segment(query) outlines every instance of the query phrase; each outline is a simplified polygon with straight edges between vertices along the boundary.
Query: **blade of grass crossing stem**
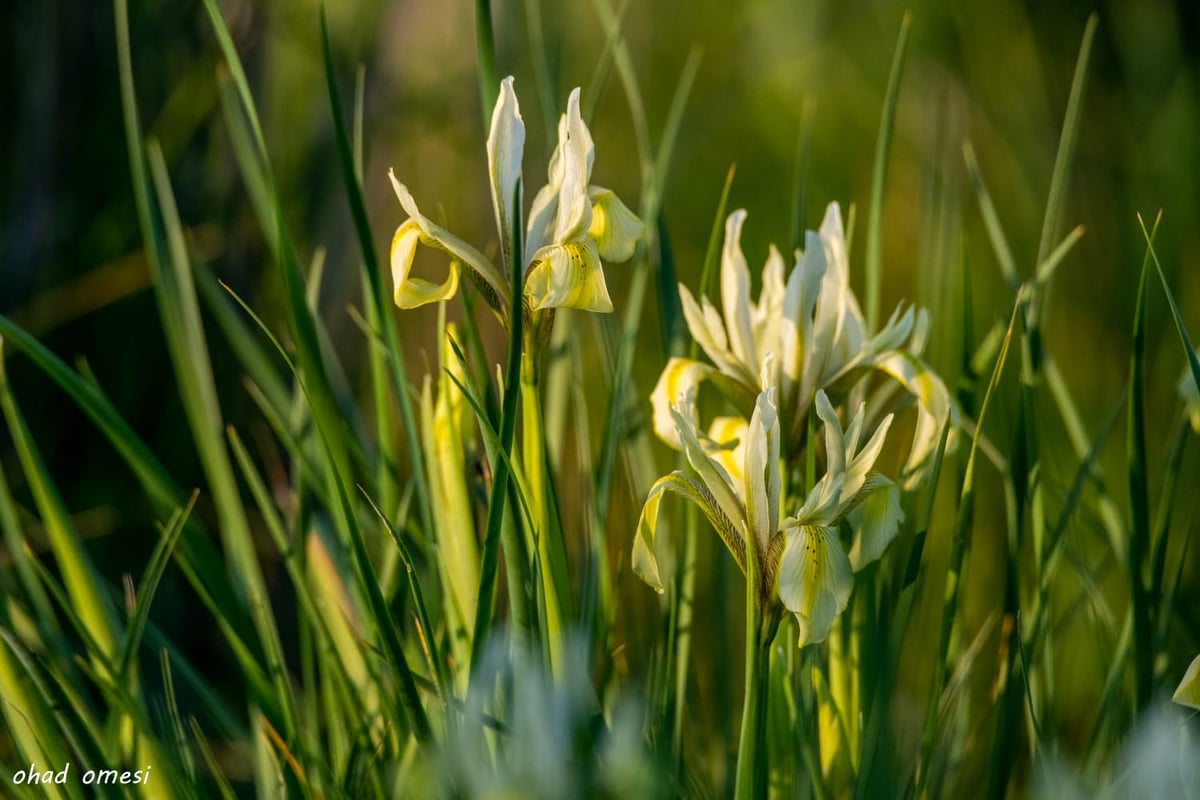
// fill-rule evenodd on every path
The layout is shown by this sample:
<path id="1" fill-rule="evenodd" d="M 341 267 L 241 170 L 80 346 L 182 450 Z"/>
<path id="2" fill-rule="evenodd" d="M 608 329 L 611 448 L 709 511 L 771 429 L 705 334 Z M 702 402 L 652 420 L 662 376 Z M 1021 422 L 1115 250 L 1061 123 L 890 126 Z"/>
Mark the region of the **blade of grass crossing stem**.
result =
<path id="1" fill-rule="evenodd" d="M 1150 517 L 1146 454 L 1145 409 L 1145 377 L 1144 372 L 1147 288 L 1150 274 L 1150 251 L 1148 246 L 1140 274 L 1132 335 L 1127 426 L 1127 456 L 1130 499 L 1130 526 L 1128 540 L 1127 576 L 1130 586 L 1133 643 L 1132 648 L 1134 679 L 1133 713 L 1140 714 L 1150 699 L 1153 681 L 1152 625 L 1145 575 L 1145 563 L 1149 555 Z"/>
<path id="2" fill-rule="evenodd" d="M 98 651 L 92 655 L 110 663 L 117 650 L 118 625 L 115 611 L 108 599 L 99 574 L 71 520 L 71 516 L 46 468 L 45 463 L 11 391 L 2 353 L 0 353 L 0 407 L 6 420 L 14 448 L 35 502 L 51 548 L 59 567 L 66 590 L 83 625 L 97 645 Z M 34 559 L 30 565 L 40 566 Z"/>
<path id="3" fill-rule="evenodd" d="M 949 562 L 946 575 L 938 643 L 935 653 L 934 673 L 928 703 L 917 770 L 915 797 L 921 797 L 925 787 L 938 730 L 938 707 L 945 684 L 949 661 L 949 645 L 957 611 L 962 569 L 973 514 L 975 470 L 984 421 L 1003 372 L 1018 317 L 1024 306 L 1022 290 L 1018 295 L 983 399 L 964 474 L 958 507 L 954 523 Z"/>
<path id="4" fill-rule="evenodd" d="M 235 578 L 235 590 L 254 622 L 284 716 L 282 722 L 289 739 L 295 734 L 295 710 L 283 660 L 282 646 L 257 557 L 251 533 L 222 434 L 223 423 L 187 253 L 165 163 L 156 143 L 148 143 L 150 169 L 160 206 L 168 247 L 167 264 L 151 258 L 156 298 L 183 405 L 217 511 L 223 544 Z"/>
<path id="5" fill-rule="evenodd" d="M 382 333 L 386 349 L 372 344 L 372 378 L 375 395 L 378 425 L 385 426 L 381 434 L 390 428 L 390 409 L 382 379 L 383 353 L 392 353 L 391 363 L 404 430 L 407 434 L 412 477 L 415 486 L 422 528 L 430 531 L 432 514 L 414 413 L 410 393 L 410 385 L 394 318 L 383 288 L 383 279 L 368 217 L 360 178 L 355 170 L 353 154 L 341 112 L 340 95 L 333 70 L 333 60 L 324 11 L 322 17 L 322 39 L 330 104 L 333 117 L 342 175 L 362 256 L 364 293 L 368 322 Z M 395 497 L 381 491 L 381 499 L 385 510 L 391 513 Z M 391 436 L 383 436 L 385 458 L 392 449 Z M 380 487 L 392 484 L 392 480 L 386 480 Z M 386 462 L 380 469 L 388 469 Z"/>
<path id="6" fill-rule="evenodd" d="M 516 207 L 512 209 L 513 231 L 513 252 L 510 272 L 512 304 L 510 316 L 509 344 L 502 405 L 499 449 L 508 457 L 495 459 L 492 464 L 493 486 L 487 514 L 480 570 L 480 585 L 476 618 L 472 639 L 472 659 L 469 695 L 473 695 L 477 689 L 476 675 L 486 649 L 494 612 L 501 529 L 504 521 L 504 510 L 510 475 L 509 458 L 512 454 L 521 387 L 520 374 L 523 337 L 521 232 L 518 222 L 521 218 L 519 185 L 514 197 Z"/>
<path id="7" fill-rule="evenodd" d="M 911 12 L 906 12 L 902 20 L 899 35 L 894 53 L 882 110 L 872 175 L 871 202 L 867 229 L 866 280 L 866 322 L 868 330 L 876 330 L 881 299 L 883 205 L 890 148 L 894 132 L 897 103 L 907 48 L 908 38 L 911 22 Z"/>

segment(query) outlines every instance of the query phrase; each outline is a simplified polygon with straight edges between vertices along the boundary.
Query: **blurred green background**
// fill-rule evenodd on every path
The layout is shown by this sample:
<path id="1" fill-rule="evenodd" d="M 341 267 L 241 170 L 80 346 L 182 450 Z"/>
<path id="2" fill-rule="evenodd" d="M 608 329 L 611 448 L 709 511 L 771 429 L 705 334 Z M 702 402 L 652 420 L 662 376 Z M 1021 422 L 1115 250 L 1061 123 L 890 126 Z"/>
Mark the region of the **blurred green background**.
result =
<path id="1" fill-rule="evenodd" d="M 1099 4 L 996 1 L 985 3 L 916 3 L 891 159 L 884 219 L 884 311 L 906 298 L 931 308 L 934 332 L 927 355 L 952 385 L 962 362 L 961 267 L 972 273 L 975 342 L 1012 307 L 962 167 L 962 142 L 972 140 L 1023 277 L 1033 266 L 1066 99 L 1087 16 L 1100 15 L 1079 145 L 1060 237 L 1078 223 L 1087 233 L 1060 269 L 1046 316 L 1046 349 L 1058 362 L 1093 436 L 1121 398 L 1127 377 L 1133 304 L 1144 246 L 1136 217 L 1165 211 L 1157 249 L 1193 336 L 1200 331 L 1200 6 L 1189 0 L 1118 0 Z M 0 11 L 0 313 L 13 317 L 65 359 L 84 358 L 117 405 L 185 487 L 203 483 L 185 425 L 140 249 L 120 113 L 112 12 L 108 4 L 9 0 Z M 703 53 L 663 197 L 663 216 L 680 279 L 695 289 L 725 173 L 737 163 L 729 207 L 750 210 L 744 243 L 752 268 L 765 258 L 768 242 L 789 245 L 797 146 L 806 109 L 810 139 L 803 220 L 814 227 L 832 199 L 866 216 L 875 141 L 891 57 L 905 6 L 888 2 L 665 0 L 627 3 L 622 25 L 656 141 L 683 66 L 694 47 Z M 482 248 L 495 248 L 475 63 L 473 3 L 401 2 L 329 3 L 331 33 L 345 98 L 352 98 L 356 68 L 365 67 L 364 183 L 378 248 L 383 253 L 403 215 L 387 181 L 390 166 L 430 214 Z M 199 258 L 281 330 L 280 288 L 237 172 L 216 89 L 221 60 L 202 6 L 192 0 L 131 2 L 133 59 L 143 126 L 163 144 L 183 217 Z M 345 307 L 359 304 L 356 248 L 340 179 L 320 54 L 319 3 L 220 3 L 248 68 L 287 213 L 304 259 L 326 249 L 322 310 L 350 376 L 362 386 L 363 339 Z M 526 197 L 543 182 L 548 136 L 571 88 L 583 85 L 585 105 L 597 94 L 595 179 L 636 206 L 640 174 L 629 107 L 615 72 L 604 85 L 591 84 L 606 41 L 593 2 L 568 0 L 539 8 L 553 96 L 541 97 L 531 53 L 531 3 L 495 3 L 499 74 L 514 74 L 527 128 Z M 153 514 L 114 454 L 71 403 L 22 358 L 8 358 L 13 384 L 64 493 L 107 576 L 138 572 L 154 540 Z M 1085 740 L 1111 642 L 1084 616 L 1062 625 L 1063 708 L 1055 721 L 1069 748 Z M 1148 343 L 1151 487 L 1156 490 L 1179 401 L 1174 388 L 1185 362 L 1161 292 L 1151 289 Z M 988 466 L 968 568 L 967 625 L 977 628 L 999 603 L 1003 500 Z M 220 683 L 224 649 L 181 580 L 164 584 L 154 615 Z M 712 657 L 738 641 L 717 593 L 702 593 L 698 618 L 716 620 L 699 634 L 696 689 L 702 721 L 740 696 L 740 687 L 714 687 Z M 1166 673 L 1172 685 L 1200 646 L 1196 548 L 1190 548 Z M 646 587 L 627 577 L 622 587 L 626 669 L 641 676 L 658 601 Z M 1127 591 L 1122 570 L 1105 563 L 1100 525 L 1084 512 L 1069 533 L 1082 560 L 1094 570 L 1119 619 Z M 267 438 L 220 336 L 210 335 L 226 419 Z M 1056 415 L 1046 408 L 1044 456 L 1052 503 L 1058 506 L 1078 467 Z M 410 370 L 416 377 L 436 368 L 432 310 L 400 316 Z M 644 488 L 621 483 L 610 519 L 614 558 L 625 558 Z M 652 296 L 642 328 L 635 378 L 645 396 L 664 362 Z M 931 621 L 947 544 L 935 525 L 924 606 Z M 1123 486 L 1123 419 L 1102 452 L 1110 485 Z M 993 441 L 1006 448 L 1014 404 L 1005 397 L 988 428 Z M 715 537 L 704 558 L 702 580 L 726 585 Z M 910 677 L 914 708 L 921 708 L 928 663 L 913 655 Z M 0 430 L 0 463 L 27 503 L 6 433 Z M 629 285 L 627 266 L 606 271 L 619 314 Z M 1176 514 L 1195 539 L 1195 495 L 1187 490 Z M 863 243 L 859 234 L 850 257 L 860 295 Z M 1198 454 L 1188 452 L 1183 475 L 1194 488 Z M 938 511 L 949 520 L 950 491 Z M 281 603 L 290 592 L 276 574 Z"/>

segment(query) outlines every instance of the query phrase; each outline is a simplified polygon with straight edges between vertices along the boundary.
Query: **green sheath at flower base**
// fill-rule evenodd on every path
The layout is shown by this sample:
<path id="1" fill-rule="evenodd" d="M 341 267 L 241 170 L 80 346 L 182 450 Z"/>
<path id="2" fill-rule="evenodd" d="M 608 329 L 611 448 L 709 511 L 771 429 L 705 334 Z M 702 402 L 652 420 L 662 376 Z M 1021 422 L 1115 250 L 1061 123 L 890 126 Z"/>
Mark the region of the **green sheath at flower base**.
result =
<path id="1" fill-rule="evenodd" d="M 612 304 L 605 282 L 602 261 L 619 262 L 631 259 L 645 226 L 610 190 L 590 184 L 595 145 L 579 111 L 579 88 L 569 95 L 567 111 L 559 121 L 557 145 L 548 165 L 548 183 L 533 197 L 525 233 L 522 288 L 531 311 L 567 308 L 611 313 Z M 459 272 L 464 270 L 466 276 L 503 320 L 510 305 L 510 288 L 503 269 L 499 269 L 476 248 L 423 216 L 406 186 L 392 177 L 395 191 L 409 219 L 400 226 L 393 239 L 391 256 L 395 303 L 405 309 L 452 298 L 457 293 Z M 519 208 L 525 130 L 511 76 L 502 82 L 491 122 L 487 150 L 491 194 L 503 265 L 508 263 L 514 253 L 512 209 Z M 411 271 L 418 244 L 441 249 L 451 258 L 447 276 L 441 283 L 413 277 Z"/>

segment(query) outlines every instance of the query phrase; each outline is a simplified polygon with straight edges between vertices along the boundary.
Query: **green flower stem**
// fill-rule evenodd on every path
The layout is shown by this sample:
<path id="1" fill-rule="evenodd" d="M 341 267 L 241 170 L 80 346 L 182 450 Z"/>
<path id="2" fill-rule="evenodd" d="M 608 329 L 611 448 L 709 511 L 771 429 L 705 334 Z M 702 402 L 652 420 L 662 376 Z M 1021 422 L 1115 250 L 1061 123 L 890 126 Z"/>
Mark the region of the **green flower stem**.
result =
<path id="1" fill-rule="evenodd" d="M 543 627 L 548 646 L 550 663 L 553 674 L 560 675 L 564 665 L 564 643 L 565 625 L 570 613 L 569 578 L 561 529 L 555 523 L 549 502 L 546 467 L 547 459 L 544 423 L 539 390 L 539 370 L 537 350 L 532 346 L 532 338 L 527 338 L 522 356 L 521 376 L 522 432 L 522 456 L 525 475 L 529 486 L 529 504 L 534 526 L 533 533 L 540 572 L 545 615 Z"/>
<path id="2" fill-rule="evenodd" d="M 768 766 L 765 738 L 770 672 L 770 647 L 778 628 L 781 617 L 778 607 L 764 600 L 762 589 L 763 577 L 756 553 L 747 553 L 746 586 L 745 687 L 734 796 L 738 800 L 766 797 Z"/>

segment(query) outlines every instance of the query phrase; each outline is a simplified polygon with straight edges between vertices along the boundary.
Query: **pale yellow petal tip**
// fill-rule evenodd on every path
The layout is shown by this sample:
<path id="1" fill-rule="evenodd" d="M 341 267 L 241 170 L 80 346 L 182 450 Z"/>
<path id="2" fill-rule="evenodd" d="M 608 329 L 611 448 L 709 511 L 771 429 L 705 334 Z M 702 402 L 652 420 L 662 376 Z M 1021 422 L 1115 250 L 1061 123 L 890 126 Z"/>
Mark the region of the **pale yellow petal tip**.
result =
<path id="1" fill-rule="evenodd" d="M 397 307 L 406 310 L 453 297 L 457 291 L 460 267 L 455 260 L 451 260 L 446 280 L 439 284 L 410 275 L 417 245 L 421 238 L 420 224 L 410 219 L 398 228 L 393 239 L 390 256 L 394 289 L 393 300 Z"/>
<path id="2" fill-rule="evenodd" d="M 612 313 L 613 305 L 606 286 L 595 243 L 589 240 L 546 247 L 534 254 L 533 262 L 526 277 L 524 290 L 534 311 L 552 308 L 571 308 L 601 313 Z"/>
<path id="3" fill-rule="evenodd" d="M 1200 656 L 1197 656 L 1191 663 L 1172 698 L 1174 703 L 1190 708 L 1200 710 Z"/>
<path id="4" fill-rule="evenodd" d="M 639 218 L 610 190 L 592 186 L 588 192 L 592 203 L 592 218 L 587 234 L 595 240 L 600 257 L 607 261 L 620 263 L 633 257 L 638 242 L 644 234 L 645 226 Z"/>

